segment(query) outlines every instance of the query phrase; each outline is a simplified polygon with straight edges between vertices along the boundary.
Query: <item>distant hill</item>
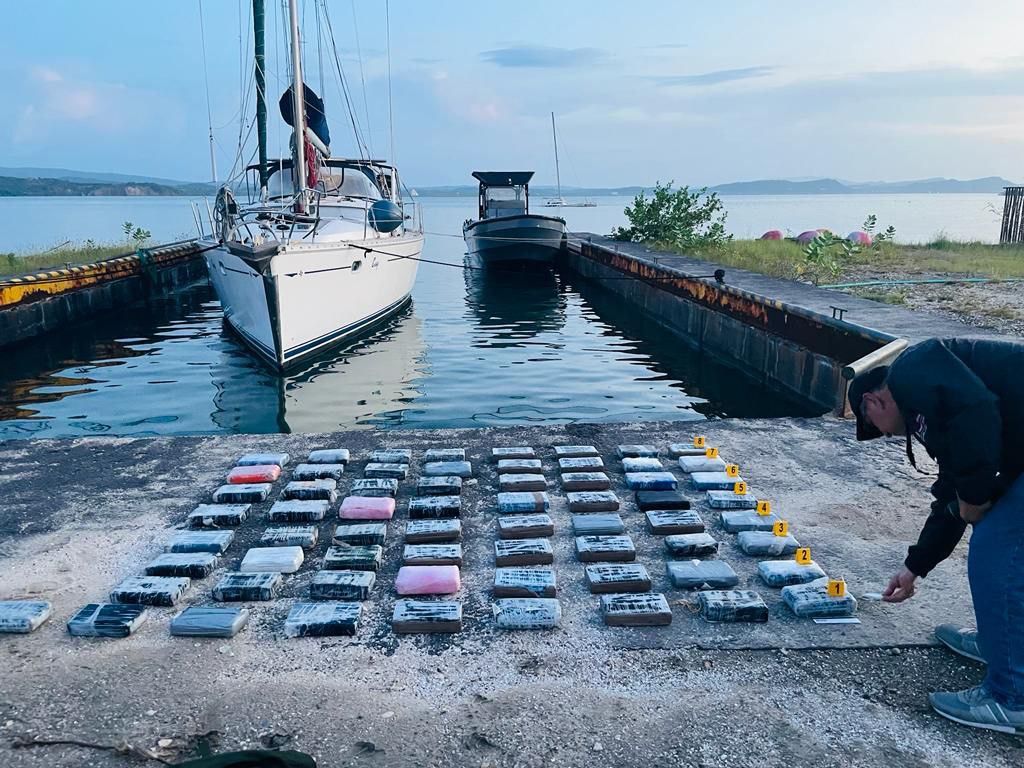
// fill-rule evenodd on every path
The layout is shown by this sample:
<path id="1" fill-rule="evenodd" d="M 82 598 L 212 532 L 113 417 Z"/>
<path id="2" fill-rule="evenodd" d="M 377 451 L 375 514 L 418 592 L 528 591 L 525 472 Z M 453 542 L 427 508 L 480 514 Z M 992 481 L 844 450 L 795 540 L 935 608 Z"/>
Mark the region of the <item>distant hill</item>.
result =
<path id="1" fill-rule="evenodd" d="M 111 173 L 75 170 L 59 168 L 25 167 L 0 167 L 0 176 L 19 178 L 29 178 L 52 179 L 80 182 L 143 183 L 155 184 L 173 187 L 192 186 L 199 184 L 208 184 L 208 182 L 194 182 L 130 174 Z"/>
<path id="2" fill-rule="evenodd" d="M 835 179 L 819 179 L 803 181 L 781 180 L 764 180 L 724 184 L 710 187 L 710 191 L 725 195 L 785 195 L 808 194 L 856 194 L 929 193 L 933 194 L 950 193 L 1000 193 L 1005 186 L 1013 186 L 1013 182 L 1000 177 L 985 177 L 971 180 L 961 180 L 942 178 L 895 182 L 868 182 L 864 183 L 842 182 Z"/>
<path id="3" fill-rule="evenodd" d="M 216 190 L 212 185 L 183 183 L 177 186 L 145 182 L 80 182 L 51 178 L 19 178 L 0 175 L 0 197 L 33 196 L 163 196 L 204 195 L 215 194 Z"/>
<path id="4" fill-rule="evenodd" d="M 0 196 L 131 196 L 216 195 L 217 185 L 206 182 L 191 182 L 153 177 L 52 168 L 20 167 L 0 167 Z M 1013 183 L 1001 177 L 986 177 L 968 180 L 941 178 L 891 182 L 876 181 L 855 182 L 830 178 L 802 178 L 759 180 L 729 183 L 709 187 L 710 191 L 725 195 L 878 194 L 998 193 Z M 615 195 L 631 198 L 644 190 L 643 186 L 613 187 L 563 187 L 562 196 L 575 198 Z M 478 193 L 476 184 L 415 186 L 417 194 L 422 197 L 473 197 Z M 549 185 L 531 186 L 531 195 L 535 200 L 556 197 L 556 187 Z"/>

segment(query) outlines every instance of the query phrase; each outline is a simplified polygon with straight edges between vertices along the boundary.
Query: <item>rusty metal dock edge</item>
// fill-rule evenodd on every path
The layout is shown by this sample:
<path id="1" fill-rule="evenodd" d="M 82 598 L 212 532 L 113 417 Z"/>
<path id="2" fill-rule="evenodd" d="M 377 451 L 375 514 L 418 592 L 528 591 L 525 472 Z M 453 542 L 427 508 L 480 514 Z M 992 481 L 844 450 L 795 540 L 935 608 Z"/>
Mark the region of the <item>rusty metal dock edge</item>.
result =
<path id="1" fill-rule="evenodd" d="M 840 413 L 845 409 L 847 384 L 841 372 L 844 367 L 897 340 L 895 336 L 832 317 L 661 264 L 585 240 L 569 240 L 566 256 L 569 268 L 629 301 L 692 348 L 708 353 L 761 384 L 825 409 Z"/>
<path id="2" fill-rule="evenodd" d="M 74 322 L 120 307 L 135 301 L 165 294 L 177 288 L 194 283 L 206 275 L 203 251 L 193 239 L 142 250 L 136 253 L 98 262 L 0 280 L 0 347 L 24 341 L 48 332 L 59 330 Z"/>

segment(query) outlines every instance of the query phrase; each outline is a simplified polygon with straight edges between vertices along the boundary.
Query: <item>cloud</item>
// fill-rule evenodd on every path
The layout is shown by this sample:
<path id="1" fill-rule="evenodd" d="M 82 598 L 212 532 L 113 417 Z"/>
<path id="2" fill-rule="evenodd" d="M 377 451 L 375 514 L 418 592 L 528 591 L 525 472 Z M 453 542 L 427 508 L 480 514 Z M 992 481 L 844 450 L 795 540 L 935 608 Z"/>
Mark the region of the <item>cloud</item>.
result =
<path id="1" fill-rule="evenodd" d="M 165 107 L 161 99 L 148 92 L 129 88 L 123 84 L 82 80 L 48 67 L 36 67 L 30 70 L 24 83 L 22 104 L 14 106 L 17 117 L 12 123 L 12 140 L 18 144 L 42 144 L 51 140 L 53 133 L 65 129 L 80 132 L 87 130 L 106 135 L 126 134 L 139 130 L 148 119 L 146 115 Z"/>
<path id="2" fill-rule="evenodd" d="M 713 71 L 694 75 L 659 76 L 652 78 L 658 86 L 675 86 L 694 87 L 714 85 L 731 82 L 762 77 L 775 73 L 775 67 L 769 66 L 753 66 L 751 67 Z"/>
<path id="3" fill-rule="evenodd" d="M 483 60 L 501 67 L 514 68 L 569 68 L 598 63 L 608 57 L 603 50 L 595 48 L 579 48 L 575 49 L 532 45 L 520 45 L 480 52 Z"/>

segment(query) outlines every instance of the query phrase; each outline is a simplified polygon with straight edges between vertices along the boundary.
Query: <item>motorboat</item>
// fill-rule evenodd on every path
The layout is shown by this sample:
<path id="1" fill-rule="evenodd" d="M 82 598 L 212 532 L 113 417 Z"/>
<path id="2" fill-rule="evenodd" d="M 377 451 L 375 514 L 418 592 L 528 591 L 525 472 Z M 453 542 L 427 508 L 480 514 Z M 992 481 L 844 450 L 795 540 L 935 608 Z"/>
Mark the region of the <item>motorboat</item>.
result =
<path id="1" fill-rule="evenodd" d="M 465 221 L 463 231 L 470 259 L 474 264 L 487 265 L 498 263 L 551 263 L 564 250 L 566 239 L 566 226 L 564 218 L 529 213 L 529 183 L 535 172 L 530 171 L 476 171 L 472 175 L 479 183 L 478 218 Z"/>

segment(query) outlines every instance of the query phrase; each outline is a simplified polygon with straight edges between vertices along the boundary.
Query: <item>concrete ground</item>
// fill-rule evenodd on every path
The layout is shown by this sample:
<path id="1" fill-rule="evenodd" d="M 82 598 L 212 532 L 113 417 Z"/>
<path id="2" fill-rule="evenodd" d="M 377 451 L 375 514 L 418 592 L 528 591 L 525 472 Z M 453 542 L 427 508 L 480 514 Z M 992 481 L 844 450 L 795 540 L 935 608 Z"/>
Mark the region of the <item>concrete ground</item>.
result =
<path id="1" fill-rule="evenodd" d="M 768 625 L 710 625 L 690 611 L 690 596 L 670 589 L 664 574 L 665 553 L 660 541 L 645 530 L 613 453 L 619 443 L 667 444 L 692 438 L 692 422 L 457 431 L 404 431 L 131 440 L 114 438 L 0 443 L 0 598 L 37 597 L 52 601 L 55 616 L 32 636 L 0 636 L 0 766 L 122 766 L 157 759 L 173 764 L 202 752 L 262 746 L 304 750 L 325 766 L 387 766 L 826 765 L 1011 766 L 1024 762 L 1024 744 L 1018 739 L 965 729 L 929 713 L 926 692 L 972 686 L 984 671 L 933 646 L 930 629 L 940 622 L 970 623 L 964 545 L 924 583 L 915 599 L 899 607 L 861 600 L 860 626 L 822 626 L 792 619 L 774 591 L 755 582 L 755 561 L 739 552 L 705 504 L 695 503 L 743 583 L 764 595 L 772 611 Z M 290 605 L 302 596 L 326 549 L 333 523 L 323 524 L 320 544 L 274 602 L 251 605 L 251 624 L 233 640 L 190 640 L 168 636 L 171 609 L 155 609 L 138 633 L 125 640 L 72 639 L 63 624 L 79 605 L 101 599 L 125 576 L 137 574 L 244 451 L 268 449 L 290 451 L 293 464 L 313 447 L 350 447 L 354 459 L 341 490 L 360 474 L 369 449 L 411 446 L 415 461 L 425 447 L 466 447 L 477 474 L 464 493 L 463 633 L 451 636 L 394 636 L 388 628 L 410 481 L 403 484 L 382 570 L 356 638 L 286 639 L 281 626 Z M 709 422 L 700 427 L 760 496 L 768 497 L 828 573 L 845 576 L 854 595 L 880 591 L 924 521 L 930 480 L 905 464 L 900 443 L 855 444 L 850 423 L 827 418 Z M 673 624 L 666 628 L 616 629 L 604 627 L 573 553 L 571 529 L 550 446 L 571 443 L 598 445 L 623 504 L 623 517 L 643 562 L 673 606 Z M 555 563 L 564 615 L 562 628 L 548 632 L 498 633 L 490 620 L 496 481 L 489 448 L 500 445 L 533 445 L 544 461 L 553 501 Z M 232 570 L 263 530 L 265 503 L 243 527 L 222 565 Z M 207 604 L 217 573 L 190 590 L 185 602 Z"/>
<path id="2" fill-rule="evenodd" d="M 963 336 L 965 332 L 963 317 L 947 313 L 926 313 L 915 311 L 916 307 L 896 305 L 873 300 L 795 280 L 775 277 L 726 265 L 726 283 L 731 286 L 809 310 L 825 317 L 832 317 L 832 306 L 843 307 L 846 322 L 866 327 L 915 343 L 929 338 Z M 618 242 L 604 236 L 585 233 L 571 233 L 570 238 L 589 241 L 633 257 L 694 274 L 710 275 L 722 265 L 709 261 L 652 249 L 641 243 Z M 981 337 L 997 337 L 1005 328 L 977 325 L 970 335 Z"/>

